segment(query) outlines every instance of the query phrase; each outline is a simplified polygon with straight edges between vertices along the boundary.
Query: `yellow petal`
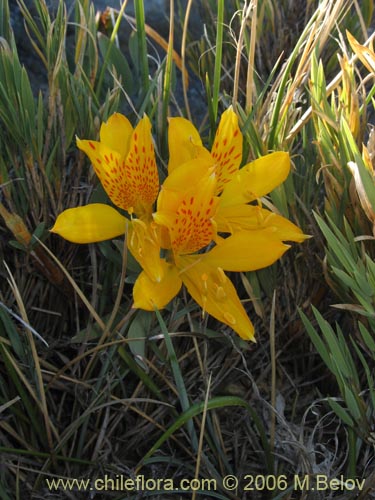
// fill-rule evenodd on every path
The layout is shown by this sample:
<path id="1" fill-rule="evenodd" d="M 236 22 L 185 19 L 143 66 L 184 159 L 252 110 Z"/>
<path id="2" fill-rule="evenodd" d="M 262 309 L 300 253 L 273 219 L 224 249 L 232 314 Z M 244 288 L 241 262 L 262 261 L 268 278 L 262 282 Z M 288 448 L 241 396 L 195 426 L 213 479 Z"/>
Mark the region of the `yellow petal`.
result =
<path id="1" fill-rule="evenodd" d="M 202 146 L 202 142 L 198 132 L 194 125 L 186 119 L 179 117 L 172 118 L 169 118 L 168 139 L 169 151 L 169 157 L 168 172 L 170 175 L 175 168 L 197 157 L 197 146 Z"/>
<path id="2" fill-rule="evenodd" d="M 276 152 L 264 156 L 246 165 L 241 169 L 235 175 L 230 182 L 226 184 L 224 190 L 221 195 L 221 206 L 236 205 L 252 201 L 261 197 L 269 193 L 279 185 L 284 182 L 288 175 L 290 170 L 290 161 L 289 154 L 285 152 Z"/>
<path id="3" fill-rule="evenodd" d="M 243 230 L 235 233 L 227 238 L 204 255 L 204 260 L 211 265 L 222 268 L 226 271 L 251 271 L 267 267 L 279 259 L 290 246 L 282 243 L 276 231 L 271 228 L 248 231 Z"/>
<path id="4" fill-rule="evenodd" d="M 222 269 L 208 264 L 207 262 L 201 259 L 201 255 L 181 257 L 178 262 L 181 278 L 189 293 L 196 302 L 202 307 L 203 311 L 208 313 L 223 323 L 229 326 L 245 340 L 254 340 L 254 328 L 245 310 L 242 305 L 235 288 Z"/>
<path id="5" fill-rule="evenodd" d="M 238 125 L 238 117 L 230 106 L 222 115 L 216 134 L 211 153 L 217 165 L 216 172 L 218 180 L 217 193 L 221 192 L 226 184 L 230 181 L 238 170 L 242 159 L 242 149 L 243 137 Z"/>
<path id="6" fill-rule="evenodd" d="M 133 128 L 128 119 L 123 115 L 119 113 L 115 113 L 110 116 L 107 122 L 102 124 L 100 130 L 100 142 L 109 148 L 119 153 L 122 158 L 126 156 L 129 150 L 131 137 L 133 132 Z"/>
<path id="7" fill-rule="evenodd" d="M 127 178 L 125 161 L 121 157 L 119 153 L 109 148 L 105 144 L 95 141 L 83 140 L 77 139 L 77 146 L 88 155 L 95 171 L 104 189 L 111 200 L 116 206 L 125 210 L 130 211 L 134 204 L 134 193 L 130 188 Z"/>
<path id="8" fill-rule="evenodd" d="M 53 227 L 50 231 L 54 233 L 58 234 L 67 240 L 76 243 L 92 243 L 114 238 L 125 233 L 127 221 L 127 219 L 121 215 L 113 208 L 104 204 L 90 204 L 82 207 L 67 209 L 59 215 Z"/>
<path id="9" fill-rule="evenodd" d="M 163 279 L 158 282 L 153 281 L 146 272 L 142 271 L 135 283 L 133 290 L 133 294 L 134 302 L 133 307 L 151 311 L 155 309 L 163 309 L 178 293 L 182 284 L 181 278 L 179 277 L 177 268 L 163 260 L 162 259 L 163 275 Z"/>
<path id="10" fill-rule="evenodd" d="M 215 174 L 207 172 L 204 178 L 200 179 L 199 183 L 182 194 L 179 199 L 174 211 L 170 210 L 158 210 L 153 216 L 155 221 L 168 229 L 172 249 L 175 255 L 179 255 L 193 253 L 207 246 L 216 236 L 216 227 L 213 221 L 213 217 L 216 211 L 218 200 L 214 195 L 216 187 L 216 179 Z"/>
<path id="11" fill-rule="evenodd" d="M 197 190 L 202 180 L 213 173 L 214 165 L 210 154 L 206 150 L 207 156 L 204 154 L 196 159 L 188 161 L 174 170 L 172 174 L 168 175 L 163 184 L 160 191 L 157 202 L 157 210 L 161 211 L 176 212 L 181 202 L 183 197 Z"/>
<path id="12" fill-rule="evenodd" d="M 264 228 L 271 228 L 278 236 L 281 241 L 290 241 L 301 242 L 310 237 L 303 234 L 302 230 L 287 219 L 266 209 L 256 206 L 242 204 L 242 205 L 219 206 L 215 219 L 217 223 L 217 230 L 220 232 L 235 232 L 243 229 L 248 230 L 258 230 Z"/>
<path id="13" fill-rule="evenodd" d="M 203 148 L 200 148 L 198 157 L 184 163 L 173 170 L 166 178 L 161 188 L 170 191 L 185 192 L 193 188 L 199 183 L 200 179 L 205 177 L 208 173 L 212 173 L 214 169 L 214 162 L 208 151 Z"/>
<path id="14" fill-rule="evenodd" d="M 160 282 L 163 277 L 163 266 L 162 261 L 160 258 L 160 230 L 155 223 L 146 223 L 138 219 L 133 219 L 129 225 L 127 242 L 128 248 L 134 257 L 152 280 Z"/>
<path id="15" fill-rule="evenodd" d="M 151 133 L 151 125 L 146 115 L 138 124 L 131 136 L 129 146 L 125 147 L 130 150 L 125 158 L 118 152 L 101 142 L 77 139 L 77 144 L 89 157 L 96 173 L 106 192 L 114 204 L 130 213 L 135 212 L 141 217 L 145 214 L 152 214 L 152 205 L 156 199 L 159 188 L 158 175 Z M 109 138 L 112 120 L 109 127 L 104 128 L 102 135 L 110 142 Z M 115 137 L 112 141 L 113 145 L 118 142 L 119 137 Z"/>
<path id="16" fill-rule="evenodd" d="M 126 174 L 130 190 L 133 194 L 133 204 L 134 210 L 139 216 L 146 212 L 151 213 L 151 208 L 157 197 L 159 190 L 159 181 L 154 149 L 151 132 L 151 124 L 146 114 L 138 123 L 131 138 L 129 152 L 126 158 Z"/>

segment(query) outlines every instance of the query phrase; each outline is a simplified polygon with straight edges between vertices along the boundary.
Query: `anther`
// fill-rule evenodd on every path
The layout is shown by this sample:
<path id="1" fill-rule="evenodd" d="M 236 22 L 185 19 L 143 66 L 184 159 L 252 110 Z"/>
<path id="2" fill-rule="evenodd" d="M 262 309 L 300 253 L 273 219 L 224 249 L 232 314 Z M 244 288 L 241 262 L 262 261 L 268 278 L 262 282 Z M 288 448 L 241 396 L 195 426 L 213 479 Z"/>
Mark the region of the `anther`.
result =
<path id="1" fill-rule="evenodd" d="M 206 292 L 208 288 L 207 283 L 208 279 L 208 275 L 205 273 L 204 272 L 201 276 L 201 278 L 203 282 L 203 287 Z"/>
<path id="2" fill-rule="evenodd" d="M 228 312 L 224 312 L 223 317 L 224 315 L 224 318 L 229 324 L 234 325 L 236 324 L 236 320 L 234 316 L 230 313 Z"/>
<path id="3" fill-rule="evenodd" d="M 222 268 L 220 267 L 218 267 L 217 270 L 219 281 L 223 284 L 225 284 L 227 280 L 227 278 Z"/>
<path id="4" fill-rule="evenodd" d="M 222 286 L 217 286 L 216 293 L 216 297 L 218 301 L 222 301 L 226 299 L 226 294 Z"/>

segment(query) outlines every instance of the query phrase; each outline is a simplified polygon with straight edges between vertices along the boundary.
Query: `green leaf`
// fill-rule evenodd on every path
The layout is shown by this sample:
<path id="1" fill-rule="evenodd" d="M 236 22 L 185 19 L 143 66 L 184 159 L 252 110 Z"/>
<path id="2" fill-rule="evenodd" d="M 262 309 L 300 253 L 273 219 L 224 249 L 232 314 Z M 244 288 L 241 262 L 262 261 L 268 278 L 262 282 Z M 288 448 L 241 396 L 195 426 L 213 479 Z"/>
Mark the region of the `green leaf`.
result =
<path id="1" fill-rule="evenodd" d="M 27 248 L 22 244 L 15 240 L 9 240 L 8 244 L 12 247 L 17 249 L 18 250 L 25 251 L 23 252 L 27 251 Z"/>
<path id="2" fill-rule="evenodd" d="M 375 355 L 375 342 L 373 338 L 365 326 L 360 322 L 358 322 L 359 329 L 361 333 L 363 339 L 366 345 L 371 352 Z"/>
<path id="3" fill-rule="evenodd" d="M 25 388 L 22 380 L 13 366 L 17 365 L 16 361 L 4 344 L 0 343 L 0 358 L 3 362 L 8 376 L 9 382 L 14 384 L 16 392 L 20 397 L 30 425 L 31 425 L 34 431 L 35 435 L 39 437 L 40 443 L 46 443 L 45 426 L 41 424 L 42 418 L 36 407 L 35 402 L 29 395 L 29 394 Z"/>
<path id="4" fill-rule="evenodd" d="M 328 398 L 328 402 L 333 410 L 340 419 L 347 425 L 351 427 L 355 426 L 354 425 L 354 422 L 346 410 L 333 399 L 332 398 Z"/>
<path id="5" fill-rule="evenodd" d="M 360 422 L 362 418 L 361 408 L 360 407 L 357 400 L 358 396 L 354 393 L 353 394 L 353 389 L 347 385 L 345 385 L 344 388 L 344 392 L 343 396 L 346 403 L 351 416 L 356 422 Z"/>
<path id="6" fill-rule="evenodd" d="M 161 315 L 159 310 L 155 310 L 156 315 L 162 332 L 168 353 L 169 360 L 176 385 L 182 410 L 187 411 L 190 406 L 189 397 L 186 388 L 185 383 L 174 347 L 167 327 Z M 187 422 L 188 430 L 195 450 L 198 445 L 198 441 L 192 420 Z"/>
<path id="7" fill-rule="evenodd" d="M 129 347 L 131 351 L 134 356 L 137 363 L 148 373 L 148 368 L 146 364 L 142 361 L 145 357 L 145 351 L 146 341 L 149 334 L 153 313 L 148 311 L 138 310 L 135 315 L 133 321 L 132 321 L 128 331 L 127 337 L 129 341 Z"/>
<path id="8" fill-rule="evenodd" d="M 327 241 L 329 247 L 333 252 L 345 269 L 350 270 L 354 269 L 356 267 L 356 263 L 353 257 L 348 250 L 348 245 L 343 235 L 338 236 L 338 230 L 336 227 L 336 235 L 330 228 L 327 224 L 318 214 L 314 213 L 314 216 L 318 223 L 319 227 Z M 335 226 L 333 222 L 327 217 L 333 227 Z"/>
<path id="9" fill-rule="evenodd" d="M 320 328 L 325 338 L 326 343 L 330 352 L 331 352 L 334 359 L 335 363 L 338 367 L 341 374 L 346 378 L 353 378 L 351 371 L 338 338 L 330 325 L 323 317 L 318 310 L 313 307 L 314 316 L 315 316 L 318 322 Z"/>
<path id="10" fill-rule="evenodd" d="M 128 94 L 134 94 L 134 82 L 133 75 L 131 71 L 128 63 L 126 59 L 122 53 L 116 45 L 107 37 L 103 33 L 98 33 L 98 42 L 101 53 L 103 58 L 106 62 L 109 68 L 114 68 L 117 74 L 117 78 L 120 77 L 122 86 Z"/>
<path id="11" fill-rule="evenodd" d="M 140 367 L 135 361 L 133 357 L 129 354 L 126 347 L 121 346 L 117 349 L 120 356 L 133 373 L 138 376 L 142 383 L 158 398 L 162 401 L 166 402 L 166 398 L 160 390 L 157 385 L 147 373 L 142 369 Z"/>
<path id="12" fill-rule="evenodd" d="M 174 423 L 170 426 L 154 444 L 148 452 L 147 452 L 139 463 L 136 469 L 137 471 L 143 465 L 148 458 L 152 456 L 171 435 L 195 417 L 203 412 L 205 407 L 205 402 L 199 402 L 201 403 L 196 403 L 187 408 L 187 410 L 176 419 Z M 248 410 L 248 411 L 253 418 L 256 426 L 262 437 L 265 439 L 264 430 L 257 415 L 247 402 L 238 397 L 230 396 L 220 396 L 210 399 L 207 403 L 207 409 L 210 410 L 235 406 L 240 406 Z M 264 451 L 270 450 L 268 445 L 264 447 Z"/>
<path id="13" fill-rule="evenodd" d="M 46 223 L 44 222 L 40 222 L 36 227 L 33 233 L 32 237 L 35 238 L 36 243 L 37 243 L 36 239 L 42 240 L 43 242 L 43 236 L 45 236 L 45 231 Z"/>
<path id="14" fill-rule="evenodd" d="M 148 90 L 149 86 L 149 67 L 147 47 L 147 40 L 145 28 L 145 21 L 144 0 L 134 0 L 134 5 L 136 21 L 136 32 L 138 55 L 137 59 L 139 63 L 138 69 L 139 68 L 141 79 L 141 85 L 138 86 L 141 94 L 146 94 Z"/>
<path id="15" fill-rule="evenodd" d="M 375 409 L 375 395 L 374 380 L 370 369 L 367 362 L 366 361 L 364 356 L 359 348 L 357 344 L 353 339 L 352 343 L 355 350 L 361 362 L 366 374 L 367 384 L 369 390 L 371 405 L 368 405 L 368 409 L 371 415 L 372 415 Z"/>
<path id="16" fill-rule="evenodd" d="M 305 314 L 300 310 L 299 311 L 300 315 L 303 323 L 316 349 L 323 360 L 326 366 L 332 371 L 332 366 L 331 359 L 329 353 L 325 344 Z"/>
<path id="17" fill-rule="evenodd" d="M 2 308 L 0 302 L 0 326 L 3 325 L 3 329 L 5 329 L 4 336 L 6 336 L 10 341 L 13 349 L 19 359 L 25 362 L 27 362 L 26 354 L 25 351 L 21 336 L 15 325 L 8 312 Z"/>
<path id="18" fill-rule="evenodd" d="M 13 41 L 13 34 L 11 29 L 10 18 L 9 5 L 8 0 L 0 0 L 0 37 L 4 38 L 11 45 Z"/>

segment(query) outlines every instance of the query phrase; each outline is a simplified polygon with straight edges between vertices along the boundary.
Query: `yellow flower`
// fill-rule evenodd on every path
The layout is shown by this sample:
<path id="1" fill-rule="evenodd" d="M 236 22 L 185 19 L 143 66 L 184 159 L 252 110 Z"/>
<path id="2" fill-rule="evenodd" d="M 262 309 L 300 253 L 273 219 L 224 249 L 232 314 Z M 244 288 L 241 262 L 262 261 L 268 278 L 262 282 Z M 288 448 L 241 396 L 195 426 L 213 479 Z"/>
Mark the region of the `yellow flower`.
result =
<path id="1" fill-rule="evenodd" d="M 165 269 L 164 278 L 156 283 L 145 271 L 141 274 L 134 287 L 134 307 L 151 310 L 164 307 L 178 292 L 183 282 L 190 294 L 203 310 L 229 326 L 243 338 L 253 340 L 254 328 L 245 311 L 234 287 L 224 271 L 251 271 L 265 267 L 276 261 L 290 247 L 282 241 L 293 241 L 302 242 L 306 237 L 299 228 L 286 219 L 257 205 L 253 206 L 247 203 L 262 197 L 286 179 L 290 169 L 289 154 L 281 152 L 268 155 L 239 169 L 242 156 L 242 135 L 239 129 L 236 115 L 230 108 L 222 116 L 211 152 L 204 149 L 198 133 L 191 123 L 182 118 L 170 118 L 169 138 L 170 156 L 168 169 L 169 174 L 163 185 L 157 201 L 157 210 L 152 217 L 161 228 L 161 246 L 167 251 L 163 264 Z"/>
<path id="2" fill-rule="evenodd" d="M 102 124 L 100 131 L 100 141 L 83 140 L 77 139 L 77 146 L 86 153 L 90 159 L 96 173 L 110 199 L 116 206 L 125 210 L 131 214 L 135 213 L 141 219 L 151 215 L 153 205 L 158 194 L 159 188 L 158 174 L 151 134 L 151 125 L 147 116 L 141 119 L 134 130 L 127 118 L 119 113 L 114 113 L 107 122 Z"/>
<path id="3" fill-rule="evenodd" d="M 113 208 L 105 204 L 91 204 L 81 207 L 68 209 L 59 215 L 51 231 L 60 235 L 71 242 L 80 243 L 93 243 L 123 235 L 128 227 L 128 248 L 143 268 L 147 270 L 153 279 L 160 280 L 163 274 L 163 269 L 159 259 L 160 249 L 158 242 L 158 233 L 152 220 L 153 205 L 159 192 L 159 182 L 151 131 L 151 125 L 147 115 L 142 118 L 134 130 L 127 118 L 116 112 L 100 127 L 100 141 L 77 139 L 77 146 L 87 154 L 102 185 L 114 205 L 125 210 L 133 217 L 130 221 Z"/>
<path id="4" fill-rule="evenodd" d="M 198 132 L 190 122 L 182 118 L 170 118 L 169 141 L 170 156 L 167 176 L 160 193 L 149 120 L 145 116 L 134 130 L 124 116 L 115 113 L 100 129 L 100 141 L 77 140 L 78 146 L 88 155 L 103 186 L 113 203 L 131 214 L 130 221 L 108 205 L 96 204 L 67 210 L 58 216 L 52 231 L 73 242 L 84 243 L 109 239 L 123 234 L 128 226 L 128 247 L 143 269 L 136 281 L 133 291 L 134 307 L 151 310 L 164 308 L 184 284 L 190 294 L 203 310 L 229 326 L 244 339 L 254 340 L 254 328 L 237 294 L 236 290 L 224 271 L 251 271 L 265 267 L 276 261 L 289 247 L 284 241 L 302 242 L 306 237 L 298 227 L 283 217 L 250 202 L 260 199 L 286 179 L 290 169 L 289 154 L 280 152 L 267 155 L 240 168 L 242 157 L 242 137 L 235 114 L 231 108 L 222 114 L 211 152 L 204 148 Z M 157 198 L 156 213 L 151 212 Z"/>

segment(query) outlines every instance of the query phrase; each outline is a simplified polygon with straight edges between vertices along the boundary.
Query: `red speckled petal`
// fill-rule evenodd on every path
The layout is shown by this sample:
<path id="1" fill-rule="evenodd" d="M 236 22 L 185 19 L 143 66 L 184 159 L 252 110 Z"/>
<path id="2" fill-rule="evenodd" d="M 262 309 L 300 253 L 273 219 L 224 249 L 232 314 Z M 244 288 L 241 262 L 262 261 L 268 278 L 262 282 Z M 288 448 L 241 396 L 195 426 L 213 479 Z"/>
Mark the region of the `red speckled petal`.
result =
<path id="1" fill-rule="evenodd" d="M 244 339 L 254 341 L 254 328 L 245 310 L 242 305 L 235 288 L 232 283 L 220 267 L 213 266 L 205 260 L 206 253 L 201 255 L 179 257 L 178 264 L 181 278 L 189 293 L 198 304 L 202 307 L 203 311 L 208 313 L 223 323 L 228 325 Z"/>
<path id="2" fill-rule="evenodd" d="M 151 131 L 151 123 L 146 115 L 140 121 L 135 129 L 131 139 L 129 152 L 126 158 L 125 166 L 126 176 L 128 183 L 129 196 L 132 201 L 130 204 L 136 213 L 140 215 L 145 212 L 151 213 L 151 208 L 157 197 L 159 189 L 159 182 Z"/>
<path id="3" fill-rule="evenodd" d="M 133 195 L 129 188 L 129 184 L 126 178 L 126 168 L 125 163 L 120 154 L 101 143 L 94 141 L 83 140 L 77 139 L 77 146 L 89 156 L 95 172 L 109 197 L 116 206 L 123 209 L 128 210 L 133 206 Z"/>
<path id="4" fill-rule="evenodd" d="M 132 134 L 129 145 L 125 148 L 129 150 L 126 158 L 103 142 L 77 139 L 77 146 L 88 155 L 99 179 L 112 202 L 118 207 L 126 210 L 130 213 L 135 212 L 141 217 L 145 214 L 151 215 L 153 203 L 156 199 L 159 188 L 158 175 L 151 133 L 151 125 L 149 119 L 145 116 L 138 124 Z M 109 122 L 100 135 L 114 146 L 118 147 L 119 136 L 109 139 L 110 131 L 118 117 Z M 120 118 L 120 131 L 124 132 L 127 125 Z"/>
<path id="5" fill-rule="evenodd" d="M 212 156 L 217 164 L 216 170 L 217 178 L 217 194 L 221 193 L 226 183 L 230 181 L 238 170 L 242 159 L 242 147 L 243 137 L 238 125 L 238 118 L 231 107 L 222 114 L 222 115 L 212 148 L 211 152 Z"/>
<path id="6" fill-rule="evenodd" d="M 180 255 L 193 253 L 203 248 L 216 238 L 216 227 L 213 218 L 217 208 L 218 200 L 214 195 L 216 184 L 216 179 L 214 174 L 207 173 L 199 182 L 195 188 L 181 193 L 178 202 L 174 205 L 178 208 L 174 211 L 168 210 L 161 210 L 153 214 L 155 222 L 168 228 L 172 248 L 175 255 Z"/>

